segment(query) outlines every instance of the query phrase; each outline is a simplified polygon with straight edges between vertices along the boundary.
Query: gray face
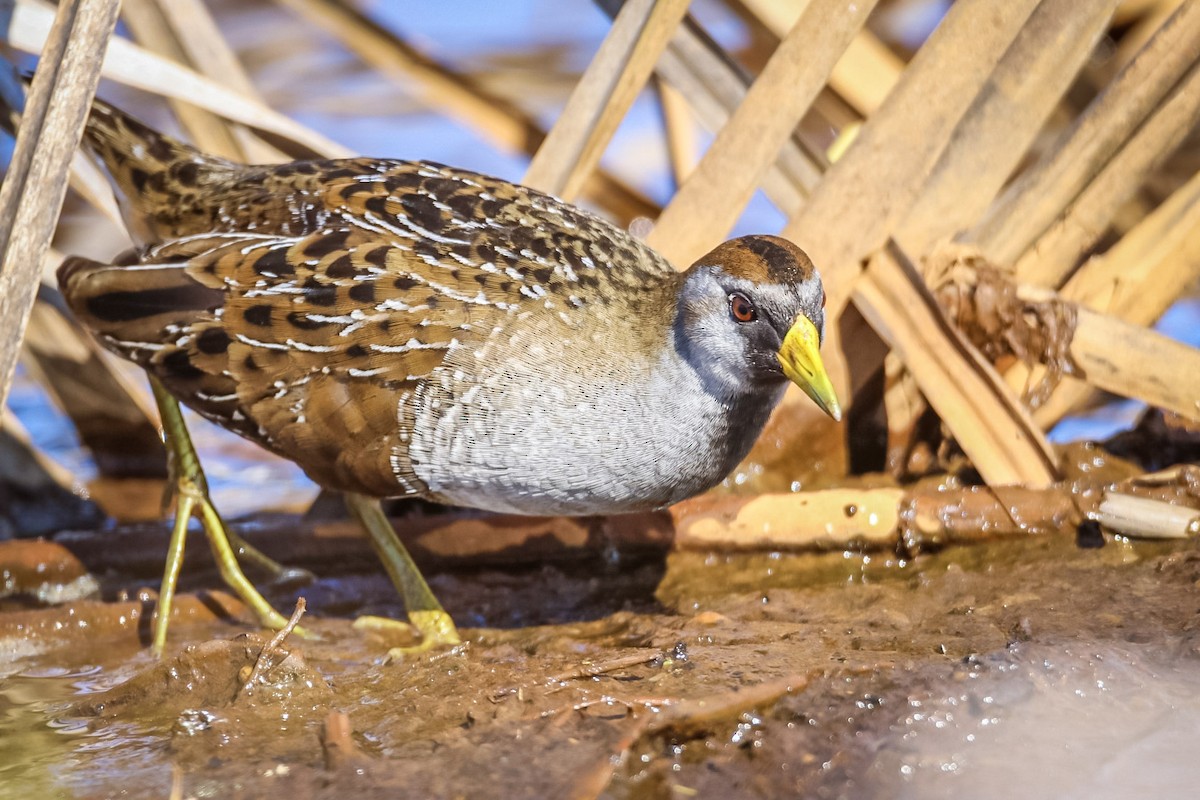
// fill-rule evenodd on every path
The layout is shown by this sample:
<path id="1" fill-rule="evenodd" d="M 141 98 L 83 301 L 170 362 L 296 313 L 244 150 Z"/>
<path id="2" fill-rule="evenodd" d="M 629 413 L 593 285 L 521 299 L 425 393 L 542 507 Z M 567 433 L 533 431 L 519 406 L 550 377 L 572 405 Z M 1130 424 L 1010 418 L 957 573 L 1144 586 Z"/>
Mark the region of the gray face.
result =
<path id="1" fill-rule="evenodd" d="M 701 264 L 692 268 L 685 277 L 675 324 L 675 343 L 677 351 L 702 377 L 709 391 L 718 397 L 730 400 L 745 393 L 775 389 L 787 381 L 777 357 L 784 338 L 798 316 L 805 315 L 824 336 L 823 291 L 819 277 L 814 273 L 805 278 L 797 273 L 795 281 L 760 283 L 730 274 L 722 267 Z"/>

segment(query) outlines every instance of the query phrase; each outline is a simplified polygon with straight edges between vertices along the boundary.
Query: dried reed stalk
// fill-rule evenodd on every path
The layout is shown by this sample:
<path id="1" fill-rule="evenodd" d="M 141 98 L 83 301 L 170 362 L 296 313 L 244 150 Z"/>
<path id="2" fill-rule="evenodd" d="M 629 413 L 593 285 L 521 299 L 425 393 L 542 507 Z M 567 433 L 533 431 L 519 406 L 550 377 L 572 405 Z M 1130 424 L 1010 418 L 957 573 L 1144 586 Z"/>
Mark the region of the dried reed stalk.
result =
<path id="1" fill-rule="evenodd" d="M 1178 413 L 1193 420 L 1200 420 L 1200 351 L 1142 326 L 1126 322 L 1115 317 L 1080 308 L 1069 350 L 1074 375 L 1095 387 L 1122 396 L 1141 400 L 1153 406 Z"/>
<path id="2" fill-rule="evenodd" d="M 978 221 L 1022 161 L 1038 134 L 1105 33 L 1119 0 L 1044 0 L 1036 8 L 967 111 L 911 208 L 897 227 L 895 238 L 911 253 L 928 253 L 942 238 L 948 238 Z"/>
<path id="3" fill-rule="evenodd" d="M 828 79 L 833 66 L 874 7 L 874 0 L 813 0 L 778 47 L 708 151 L 659 218 L 647 241 L 678 266 L 687 266 L 721 241 L 736 222 L 766 170 Z"/>
<path id="4" fill-rule="evenodd" d="M 200 0 L 125 0 L 122 14 L 135 38 L 149 50 L 188 67 L 237 91 L 246 97 L 261 101 L 260 97 L 234 54 L 225 41 L 210 14 Z M 218 115 L 180 100 L 172 100 L 172 107 L 179 118 L 185 121 L 194 143 L 205 151 L 247 163 L 267 163 L 287 160 L 287 156 L 242 126 L 229 123 Z"/>
<path id="5" fill-rule="evenodd" d="M 168 59 L 184 64 L 188 61 L 183 45 L 171 23 L 163 14 L 156 0 L 122 0 L 122 18 L 135 40 L 149 51 Z M 241 147 L 227 125 L 215 114 L 178 99 L 172 99 L 170 103 L 175 114 L 187 127 L 195 144 L 205 151 L 231 159 L 246 160 Z"/>
<path id="6" fill-rule="evenodd" d="M 672 174 L 677 188 L 681 186 L 699 161 L 699 146 L 695 118 L 686 98 L 675 88 L 657 76 L 653 82 L 659 102 Z"/>
<path id="7" fill-rule="evenodd" d="M 47 44 L 29 94 L 12 161 L 0 191 L 0 318 L 5 322 L 0 330 L 0 407 L 6 402 L 24 329 L 30 313 L 40 279 L 43 259 L 54 232 L 66 189 L 68 168 L 79 141 L 100 75 L 100 66 L 91 54 L 104 51 L 114 29 L 119 5 L 118 0 L 67 0 L 60 5 L 47 35 Z"/>
<path id="8" fill-rule="evenodd" d="M 922 389 L 928 402 L 952 431 L 960 446 L 989 485 L 1021 484 L 1044 488 L 1057 478 L 1056 458 L 1028 412 L 992 367 L 954 326 L 949 324 L 913 266 L 892 242 L 889 246 L 872 258 L 864 276 L 855 287 L 854 301 L 868 321 L 899 356 Z"/>
<path id="9" fill-rule="evenodd" d="M 84 446 L 91 452 L 101 476 L 115 478 L 134 476 L 166 478 L 166 462 L 155 414 L 150 410 L 145 393 L 130 385 L 81 328 L 39 297 L 26 333 L 26 347 L 35 376 L 50 391 L 74 425 Z M 156 0 L 125 0 L 122 10 L 129 29 L 154 52 L 193 67 L 253 97 L 253 88 L 204 8 L 194 0 L 174 0 L 165 4 Z M 279 161 L 285 156 L 242 127 L 229 124 L 217 115 L 178 100 L 173 104 L 195 142 L 212 153 L 243 161 Z M 72 168 L 72 184 L 91 204 L 102 209 L 120 229 L 125 230 L 105 178 L 88 158 L 78 155 Z"/>
<path id="10" fill-rule="evenodd" d="M 937 29 L 915 57 L 880 109 L 865 123 L 843 158 L 835 163 L 799 213 L 788 222 L 783 235 L 802 243 L 822 270 L 829 301 L 826 312 L 835 320 L 852 293 L 859 310 L 903 357 L 919 358 L 931 342 L 950 362 L 923 365 L 918 380 L 927 393 L 940 392 L 939 380 L 964 380 L 983 388 L 977 396 L 943 401 L 941 411 L 954 436 L 971 440 L 970 455 L 988 482 L 1005 483 L 1026 479 L 1039 486 L 1053 479 L 1054 471 L 1045 456 L 1046 446 L 1039 431 L 1023 417 L 1012 394 L 1001 383 L 982 376 L 979 355 L 967 344 L 954 338 L 937 310 L 918 300 L 927 292 L 919 280 L 904 290 L 894 280 L 912 273 L 896 270 L 889 259 L 879 259 L 877 271 L 891 286 L 874 285 L 855 293 L 854 284 L 865 258 L 884 244 L 915 206 L 922 186 L 946 150 L 962 120 L 980 96 L 999 63 L 1019 35 L 1038 3 L 981 0 L 952 6 Z M 849 393 L 850 378 L 836 349 L 827 348 L 830 370 L 840 393 Z M 853 361 L 862 343 L 875 347 L 860 328 L 849 333 L 847 357 Z M 899 293 L 913 303 L 910 309 L 873 305 Z M 971 403 L 976 400 L 991 407 L 989 422 L 979 418 Z M 878 362 L 872 360 L 854 381 L 861 386 Z M 1008 435 L 997 435 L 987 427 L 992 423 L 1004 425 Z"/>
<path id="11" fill-rule="evenodd" d="M 1058 286 L 1069 276 L 1083 256 L 1107 229 L 1121 207 L 1143 184 L 1147 175 L 1159 167 L 1193 130 L 1200 119 L 1200 63 L 1197 63 L 1142 125 L 1113 156 L 1051 226 L 1015 264 L 1018 281 L 1045 286 Z"/>
<path id="12" fill-rule="evenodd" d="M 299 152 L 329 157 L 345 157 L 353 155 L 352 151 L 252 99 L 238 92 L 167 59 L 155 55 L 120 37 L 113 37 L 110 41 L 101 67 L 103 76 L 129 86 L 170 98 L 180 99 L 256 129 L 272 134 L 294 144 Z M 40 53 L 44 47 L 53 17 L 53 10 L 41 0 L 17 0 L 7 41 L 15 49 L 34 54 Z"/>
<path id="13" fill-rule="evenodd" d="M 1159 318 L 1180 295 L 1200 278 L 1200 175 L 1196 175 L 1141 221 L 1105 253 L 1091 257 L 1064 285 L 1059 297 L 1135 325 L 1149 325 Z M 1067 377 L 1033 413 L 1043 430 L 1051 427 L 1083 402 L 1093 391 L 1090 386 Z M 1033 375 L 1022 365 L 1014 365 L 1006 374 L 1006 382 L 1018 389 L 1042 378 L 1041 369 L 1035 370 Z M 1140 380 L 1134 371 L 1127 382 L 1136 388 Z M 1185 376 L 1181 366 L 1175 370 L 1175 377 Z"/>
<path id="14" fill-rule="evenodd" d="M 150 408 L 146 393 L 131 385 L 122 372 L 115 371 L 99 347 L 57 305 L 41 299 L 40 293 L 27 326 L 25 341 L 26 363 L 31 375 L 49 391 L 73 422 L 82 444 L 91 452 L 99 474 L 105 477 L 167 477 L 166 459 L 154 413 Z"/>
<path id="15" fill-rule="evenodd" d="M 865 124 L 844 157 L 834 164 L 797 215 L 790 219 L 782 235 L 802 244 L 823 271 L 830 315 L 836 317 L 849 297 L 863 260 L 884 245 L 895 225 L 912 206 L 924 180 L 945 148 L 960 120 L 979 94 L 994 69 L 1038 3 L 1034 0 L 980 0 L 952 5 L 940 25 L 921 48 L 881 108 Z"/>
<path id="16" fill-rule="evenodd" d="M 910 253 L 930 253 L 939 239 L 947 238 L 977 221 L 1013 172 L 1106 29 L 1118 0 L 1045 0 L 1033 12 L 967 112 L 924 185 L 923 190 L 896 229 L 895 238 Z M 884 400 L 892 439 L 907 439 L 907 433 L 926 406 L 917 390 L 919 382 L 893 381 L 887 387 Z M 878 369 L 878 364 L 862 363 L 861 356 L 856 369 L 868 374 Z"/>
<path id="17" fill-rule="evenodd" d="M 745 97 L 750 80 L 717 44 L 703 32 L 693 20 L 685 18 L 656 67 L 657 74 L 685 97 L 702 125 L 713 134 L 720 131 Z M 761 185 L 766 196 L 785 214 L 795 213 L 811 190 L 819 181 L 826 165 L 824 159 L 806 146 L 796 132 L 783 145 L 773 163 L 762 178 Z M 612 3 L 608 0 L 600 0 L 607 9 Z"/>
<path id="18" fill-rule="evenodd" d="M 830 74 L 830 87 L 842 97 L 863 117 L 867 117 L 878 109 L 899 80 L 905 63 L 869 30 L 863 29 L 855 35 Z M 773 0 L 737 0 L 755 19 L 781 40 L 793 25 L 805 7 L 804 3 L 784 3 Z"/>
<path id="19" fill-rule="evenodd" d="M 1200 56 L 1200 3 L 1184 3 L 1159 29 L 1140 52 L 1093 103 L 1064 131 L 1033 167 L 1015 181 L 989 211 L 986 217 L 960 238 L 979 247 L 994 264 L 1014 264 L 1095 177 Z"/>
<path id="20" fill-rule="evenodd" d="M 604 149 L 653 70 L 655 64 L 687 10 L 688 0 L 628 0 L 618 14 L 610 31 L 573 92 L 560 116 L 535 155 L 525 176 L 525 183 L 568 200 L 577 196 L 587 178 L 594 170 Z"/>

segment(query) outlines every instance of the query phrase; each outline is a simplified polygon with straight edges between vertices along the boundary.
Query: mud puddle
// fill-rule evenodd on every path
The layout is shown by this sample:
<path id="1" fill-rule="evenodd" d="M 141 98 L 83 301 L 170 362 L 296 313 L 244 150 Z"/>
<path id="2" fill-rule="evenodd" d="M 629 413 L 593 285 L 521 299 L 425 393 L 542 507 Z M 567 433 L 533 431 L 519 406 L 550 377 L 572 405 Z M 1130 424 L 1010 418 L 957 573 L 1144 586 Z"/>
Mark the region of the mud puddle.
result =
<path id="1" fill-rule="evenodd" d="M 304 621 L 322 640 L 289 639 L 263 656 L 268 637 L 238 619 L 236 603 L 203 592 L 220 584 L 203 570 L 185 576 L 197 608 L 172 627 L 170 653 L 160 665 L 147 655 L 137 589 L 157 579 L 108 571 L 100 576 L 109 609 L 122 591 L 131 605 L 122 626 L 86 625 L 88 606 L 41 609 L 4 605 L 0 701 L 0 796 L 7 797 L 317 797 L 952 797 L 1114 797 L 1182 794 L 1200 772 L 1187 752 L 1200 730 L 1200 543 L 1134 544 L 1114 539 L 1101 548 L 1079 549 L 1073 538 L 1044 536 L 952 550 L 907 561 L 883 554 L 710 556 L 684 553 L 434 572 L 430 581 L 469 639 L 460 650 L 385 664 L 386 644 L 365 638 L 350 626 L 355 614 L 400 612 L 386 580 L 378 573 L 326 574 L 309 587 L 276 590 L 270 599 L 283 609 L 303 594 L 311 611 Z M 10 624 L 38 614 L 59 614 L 60 628 Z"/>

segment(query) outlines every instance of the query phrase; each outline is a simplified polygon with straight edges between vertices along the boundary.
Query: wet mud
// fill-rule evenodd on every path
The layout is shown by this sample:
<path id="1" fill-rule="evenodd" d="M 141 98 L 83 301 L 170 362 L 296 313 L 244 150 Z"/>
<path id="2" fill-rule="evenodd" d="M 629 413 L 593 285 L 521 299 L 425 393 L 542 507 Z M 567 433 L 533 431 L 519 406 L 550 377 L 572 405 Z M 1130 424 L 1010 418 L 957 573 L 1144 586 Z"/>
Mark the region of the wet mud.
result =
<path id="1" fill-rule="evenodd" d="M 185 568 L 185 589 L 162 662 L 146 650 L 155 575 L 88 564 L 100 580 L 102 599 L 48 604 L 33 590 L 11 595 L 0 608 L 0 797 L 360 797 L 782 797 L 1117 796 L 1178 791 L 1197 777 L 1189 753 L 1200 719 L 1200 542 L 1133 543 L 1117 538 L 1083 548 L 1072 533 L 1010 539 L 903 559 L 886 553 L 738 554 L 601 550 L 570 559 L 434 569 L 430 583 L 464 630 L 465 646 L 388 664 L 387 645 L 353 629 L 356 614 L 403 614 L 386 578 L 368 560 L 326 558 L 307 587 L 272 587 L 268 597 L 286 613 L 300 595 L 309 605 L 304 627 L 321 638 L 289 637 L 274 648 L 199 559 Z"/>

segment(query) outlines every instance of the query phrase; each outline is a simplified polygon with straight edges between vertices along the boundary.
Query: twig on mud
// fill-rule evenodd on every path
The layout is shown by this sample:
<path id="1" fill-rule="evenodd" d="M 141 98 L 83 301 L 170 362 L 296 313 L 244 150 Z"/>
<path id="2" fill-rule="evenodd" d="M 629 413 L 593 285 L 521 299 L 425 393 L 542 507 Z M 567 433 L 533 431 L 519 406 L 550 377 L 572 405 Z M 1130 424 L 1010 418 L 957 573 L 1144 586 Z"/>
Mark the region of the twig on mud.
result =
<path id="1" fill-rule="evenodd" d="M 568 671 L 551 676 L 545 679 L 546 684 L 561 683 L 579 678 L 589 678 L 617 670 L 649 662 L 663 657 L 663 651 L 653 648 L 648 648 L 633 653 L 598 662 L 585 662 Z"/>
<path id="2" fill-rule="evenodd" d="M 664 657 L 664 652 L 655 648 L 646 648 L 633 653 L 598 662 L 585 662 L 568 671 L 549 676 L 542 681 L 546 689 L 545 694 L 552 694 L 565 688 L 562 684 L 575 679 L 596 677 L 602 674 L 653 661 Z M 516 695 L 523 700 L 527 684 L 498 690 L 491 695 L 492 702 L 497 702 L 507 696 Z"/>
<path id="3" fill-rule="evenodd" d="M 698 736 L 722 720 L 734 718 L 748 711 L 771 706 L 787 695 L 805 691 L 814 680 L 836 676 L 853 676 L 873 673 L 881 669 L 889 669 L 889 664 L 878 663 L 835 670 L 817 669 L 803 675 L 796 675 L 746 688 L 695 699 L 643 704 L 656 712 L 634 720 L 612 750 L 593 770 L 582 776 L 576 784 L 577 790 L 572 796 L 578 800 L 587 800 L 603 795 L 619 767 L 625 763 L 635 746 L 645 738 L 666 734 L 682 739 Z"/>
<path id="4" fill-rule="evenodd" d="M 678 702 L 677 698 L 661 697 L 641 697 L 627 699 L 606 695 L 590 699 L 542 712 L 539 716 L 543 719 L 559 717 L 553 726 L 558 727 L 567 719 L 568 712 L 579 712 L 598 705 L 607 704 L 623 706 L 628 712 L 639 707 L 652 713 L 659 713 L 662 709 Z"/>
<path id="5" fill-rule="evenodd" d="M 647 720 L 647 724 L 633 743 L 644 737 L 666 733 L 681 737 L 692 736 L 710 727 L 720 720 L 732 718 L 753 709 L 772 705 L 784 696 L 805 690 L 814 678 L 827 676 L 824 669 L 805 675 L 791 676 L 745 689 L 728 692 L 713 696 L 683 701 L 668 707 L 661 713 Z"/>
<path id="6" fill-rule="evenodd" d="M 274 656 L 280 652 L 282 644 L 297 626 L 306 609 L 306 600 L 301 597 L 297 599 L 295 607 L 289 620 L 262 649 L 249 676 L 242 687 L 243 692 L 250 693 L 253 686 L 266 671 L 275 666 Z"/>
<path id="7" fill-rule="evenodd" d="M 359 765 L 370 760 L 358 747 L 352 737 L 352 727 L 348 715 L 342 711 L 331 710 L 324 720 L 321 735 L 321 741 L 324 757 L 325 768 L 329 771 L 336 771 L 348 765 Z"/>
<path id="8" fill-rule="evenodd" d="M 773 704 L 785 695 L 804 690 L 814 678 L 826 675 L 826 670 L 817 670 L 807 675 L 790 677 L 742 690 L 724 693 L 704 698 L 680 701 L 673 705 L 665 705 L 661 711 L 635 719 L 610 753 L 593 769 L 581 777 L 576 784 L 577 790 L 573 797 L 579 800 L 601 797 L 611 782 L 618 768 L 625 763 L 634 747 L 646 737 L 671 732 L 683 739 L 711 726 L 719 720 L 739 715 L 748 710 Z"/>
<path id="9" fill-rule="evenodd" d="M 176 763 L 172 763 L 171 768 L 171 787 L 169 796 L 169 800 L 183 800 L 183 772 L 180 766 Z"/>

